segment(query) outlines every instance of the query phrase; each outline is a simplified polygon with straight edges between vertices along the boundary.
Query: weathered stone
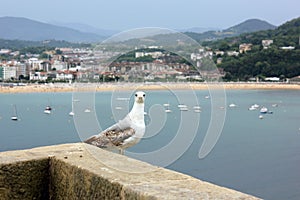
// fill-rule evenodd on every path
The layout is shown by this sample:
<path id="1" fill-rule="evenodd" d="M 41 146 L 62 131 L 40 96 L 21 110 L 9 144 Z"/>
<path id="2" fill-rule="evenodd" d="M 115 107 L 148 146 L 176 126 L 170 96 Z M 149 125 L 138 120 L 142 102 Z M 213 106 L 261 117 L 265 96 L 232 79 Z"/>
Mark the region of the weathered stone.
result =
<path id="1" fill-rule="evenodd" d="M 190 176 L 155 166 L 117 154 L 109 152 L 87 144 L 81 143 L 75 143 L 37 148 L 21 151 L 0 152 L 0 199 L 70 199 L 74 200 L 78 199 L 140 199 L 144 200 L 161 199 L 250 199 L 258 199 L 258 198 L 196 179 Z"/>
<path id="2" fill-rule="evenodd" d="M 36 159 L 38 160 L 33 159 L 29 161 L 21 162 L 17 162 L 9 164 L 0 164 L 0 199 L 48 199 L 49 197 L 48 189 L 49 185 L 49 177 L 48 173 L 49 165 L 49 160 L 46 156 L 44 159 Z"/>

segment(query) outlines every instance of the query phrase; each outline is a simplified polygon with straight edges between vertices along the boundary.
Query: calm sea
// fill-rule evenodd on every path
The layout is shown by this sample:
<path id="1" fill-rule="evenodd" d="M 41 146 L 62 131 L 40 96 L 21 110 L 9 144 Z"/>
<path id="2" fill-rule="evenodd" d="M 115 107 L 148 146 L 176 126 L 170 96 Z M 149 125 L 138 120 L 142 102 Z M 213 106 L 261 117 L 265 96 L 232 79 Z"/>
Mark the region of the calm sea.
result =
<path id="1" fill-rule="evenodd" d="M 197 91 L 192 94 L 186 91 L 146 91 L 146 113 L 145 117 L 148 137 L 128 150 L 134 152 L 143 152 L 154 151 L 167 145 L 175 136 L 183 121 L 193 124 L 195 119 L 199 119 L 199 126 L 196 131 L 196 137 L 192 140 L 191 144 L 177 160 L 166 167 L 215 184 L 231 188 L 266 199 L 300 199 L 300 102 L 300 91 L 294 90 L 227 90 L 226 95 L 226 105 L 223 109 L 227 112 L 220 138 L 211 152 L 204 159 L 199 159 L 198 155 L 200 147 L 207 132 L 212 115 L 212 103 L 208 91 Z M 0 94 L 0 151 L 16 150 L 55 144 L 78 142 L 100 130 L 105 128 L 124 116 L 132 104 L 132 100 L 128 101 L 129 93 L 98 92 L 94 95 L 82 93 L 37 93 L 15 94 Z M 263 114 L 263 119 L 259 119 L 259 110 L 249 111 L 248 108 L 253 104 L 265 105 L 273 114 Z M 19 121 L 13 121 L 9 118 L 14 114 L 13 105 L 16 105 Z M 177 105 L 184 102 L 188 107 L 188 111 L 180 111 Z M 51 114 L 44 114 L 44 108 L 49 104 L 53 109 Z M 171 113 L 165 113 L 163 104 L 170 104 Z M 192 108 L 196 105 L 201 106 L 201 113 L 196 113 Z M 69 111 L 75 111 L 75 116 L 69 116 Z M 185 102 L 181 101 L 180 96 L 187 97 Z M 182 148 L 179 143 L 174 151 Z M 229 107 L 228 104 L 235 104 L 235 107 Z M 87 108 L 92 112 L 86 112 Z"/>

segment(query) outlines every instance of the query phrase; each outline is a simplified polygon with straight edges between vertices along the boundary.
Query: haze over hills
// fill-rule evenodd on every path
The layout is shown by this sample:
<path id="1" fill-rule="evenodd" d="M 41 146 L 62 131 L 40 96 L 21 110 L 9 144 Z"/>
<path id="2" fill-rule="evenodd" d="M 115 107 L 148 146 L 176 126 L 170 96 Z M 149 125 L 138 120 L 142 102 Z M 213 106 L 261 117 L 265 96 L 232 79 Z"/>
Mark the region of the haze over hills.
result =
<path id="1" fill-rule="evenodd" d="M 200 33 L 186 32 L 187 35 L 198 41 L 202 41 L 213 40 L 224 39 L 222 38 L 237 36 L 244 33 L 249 33 L 266 30 L 273 30 L 277 27 L 265 21 L 257 19 L 250 19 L 241 23 L 221 31 L 210 31 L 202 33 Z"/>
<path id="2" fill-rule="evenodd" d="M 0 17 L 0 39 L 15 40 L 37 41 L 50 40 L 62 40 L 70 42 L 91 42 L 89 43 L 99 42 L 105 39 L 111 35 L 116 33 L 118 31 L 113 31 L 96 28 L 88 25 L 75 23 L 70 24 L 64 24 L 57 22 L 54 23 L 69 26 L 67 27 L 50 24 L 24 18 L 16 17 Z M 265 21 L 260 20 L 256 19 L 251 19 L 237 25 L 229 28 L 222 31 L 217 31 L 213 30 L 202 33 L 190 32 L 185 32 L 185 34 L 189 36 L 198 41 L 215 40 L 239 35 L 243 33 L 248 33 L 262 30 L 275 29 L 276 27 Z M 202 29 L 204 32 L 205 28 L 192 28 L 188 30 L 200 32 Z M 158 33 L 152 33 L 152 35 L 161 34 L 154 37 L 159 37 L 164 34 Z M 163 40 L 165 40 L 166 36 L 163 36 Z M 143 36 L 139 37 L 142 38 Z"/>
<path id="3" fill-rule="evenodd" d="M 106 37 L 91 33 L 81 32 L 77 30 L 65 27 L 58 26 L 40 22 L 39 21 L 31 20 L 26 18 L 14 17 L 0 17 L 0 38 L 4 39 L 15 40 L 25 40 L 34 41 L 51 40 L 55 39 L 56 40 L 64 40 L 70 42 L 94 42 L 103 40 Z"/>
<path id="4" fill-rule="evenodd" d="M 183 32 L 187 37 L 182 36 L 182 33 L 159 34 L 157 35 L 151 36 L 144 38 L 135 39 L 124 41 L 125 44 L 130 45 L 134 44 L 145 45 L 157 45 L 159 44 L 163 46 L 169 46 L 180 38 L 181 41 L 189 42 L 187 41 L 191 38 L 199 42 L 208 41 L 213 41 L 225 38 L 230 37 L 238 36 L 245 33 L 251 33 L 264 30 L 272 30 L 276 29 L 276 26 L 272 25 L 268 22 L 256 19 L 250 19 L 224 30 L 220 31 L 208 31 L 203 33 L 187 32 Z"/>
<path id="5" fill-rule="evenodd" d="M 97 34 L 103 36 L 108 37 L 112 35 L 116 34 L 120 32 L 119 30 L 110 30 L 98 28 L 90 25 L 79 23 L 66 23 L 53 21 L 48 23 L 58 26 L 60 26 L 74 29 L 82 32 L 91 33 Z"/>
<path id="6" fill-rule="evenodd" d="M 220 28 L 216 28 L 215 26 L 215 28 L 211 27 L 206 28 L 204 27 L 191 27 L 193 28 L 179 29 L 177 30 L 180 32 L 189 32 L 198 33 L 202 33 L 210 31 L 216 31 L 221 30 Z"/>

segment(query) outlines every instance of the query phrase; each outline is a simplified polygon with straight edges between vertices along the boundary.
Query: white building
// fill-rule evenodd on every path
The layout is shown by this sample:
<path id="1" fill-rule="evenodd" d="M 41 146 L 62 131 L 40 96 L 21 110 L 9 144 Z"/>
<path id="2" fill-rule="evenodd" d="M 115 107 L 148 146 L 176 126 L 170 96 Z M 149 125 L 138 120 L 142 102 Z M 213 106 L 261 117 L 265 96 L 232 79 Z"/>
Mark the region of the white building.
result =
<path id="1" fill-rule="evenodd" d="M 287 46 L 285 47 L 280 47 L 280 49 L 285 50 L 294 50 L 296 48 L 292 46 Z"/>
<path id="2" fill-rule="evenodd" d="M 280 81 L 280 78 L 276 77 L 267 77 L 266 76 L 265 81 L 271 81 L 276 82 Z"/>
<path id="3" fill-rule="evenodd" d="M 37 59 L 39 58 L 30 58 L 29 60 L 28 58 L 28 63 L 33 71 L 34 70 L 36 69 L 39 70 L 41 69 L 41 63 L 44 61 Z"/>
<path id="4" fill-rule="evenodd" d="M 73 74 L 63 73 L 57 73 L 56 76 L 56 80 L 72 80 L 73 78 Z"/>
<path id="5" fill-rule="evenodd" d="M 135 52 L 135 58 L 144 57 L 145 56 L 144 52 Z"/>
<path id="6" fill-rule="evenodd" d="M 272 43 L 273 45 L 273 40 L 262 40 L 262 45 L 264 49 L 268 49 L 268 48 Z"/>
<path id="7" fill-rule="evenodd" d="M 21 75 L 26 76 L 27 74 L 26 68 L 26 64 L 22 63 L 17 63 L 16 66 L 16 76 L 18 79 Z"/>
<path id="8" fill-rule="evenodd" d="M 48 78 L 46 73 L 44 72 L 33 72 L 35 73 L 30 73 L 30 80 L 39 80 L 44 81 L 48 79 L 46 78 Z"/>
<path id="9" fill-rule="evenodd" d="M 14 78 L 12 79 L 16 79 L 17 77 L 17 68 L 15 66 L 11 67 L 7 66 L 4 66 L 3 69 L 3 80 L 8 80 Z"/>
<path id="10" fill-rule="evenodd" d="M 67 69 L 66 63 L 56 60 L 55 60 L 52 66 L 53 69 L 54 67 L 57 71 Z"/>
<path id="11" fill-rule="evenodd" d="M 11 53 L 11 50 L 9 49 L 0 49 L 0 54 L 7 54 Z"/>
<path id="12" fill-rule="evenodd" d="M 227 51 L 227 55 L 230 56 L 238 56 L 239 54 L 239 52 L 235 51 Z"/>

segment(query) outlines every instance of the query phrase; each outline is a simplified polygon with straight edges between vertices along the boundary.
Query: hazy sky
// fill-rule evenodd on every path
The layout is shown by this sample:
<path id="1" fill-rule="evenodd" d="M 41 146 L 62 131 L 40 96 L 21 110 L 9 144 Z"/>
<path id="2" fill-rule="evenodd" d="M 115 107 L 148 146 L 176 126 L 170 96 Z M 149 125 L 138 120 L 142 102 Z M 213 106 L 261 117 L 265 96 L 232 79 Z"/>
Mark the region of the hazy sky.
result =
<path id="1" fill-rule="evenodd" d="M 226 28 L 239 23 L 247 19 L 254 18 L 265 20 L 275 25 L 279 25 L 287 21 L 300 16 L 300 0 L 146 0 L 70 0 L 2 0 L 0 6 L 0 16 L 11 16 L 24 17 L 44 22 L 72 22 L 87 24 L 99 28 L 121 30 L 125 30 L 133 28 L 150 27 L 158 27 L 176 29 L 196 27 L 205 27 Z"/>

